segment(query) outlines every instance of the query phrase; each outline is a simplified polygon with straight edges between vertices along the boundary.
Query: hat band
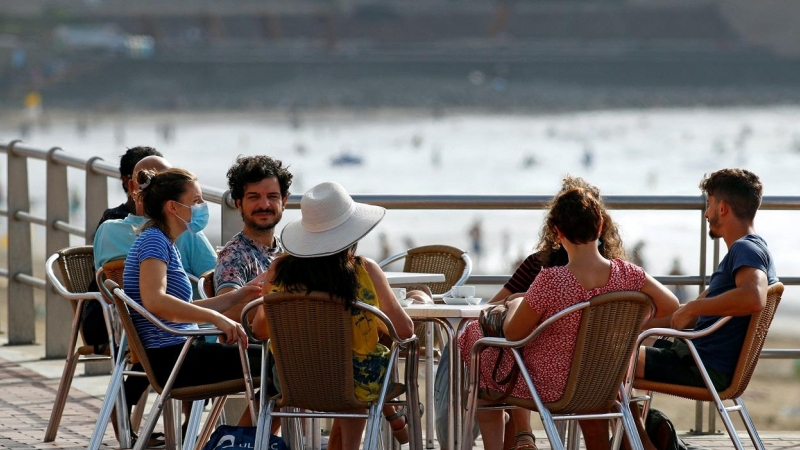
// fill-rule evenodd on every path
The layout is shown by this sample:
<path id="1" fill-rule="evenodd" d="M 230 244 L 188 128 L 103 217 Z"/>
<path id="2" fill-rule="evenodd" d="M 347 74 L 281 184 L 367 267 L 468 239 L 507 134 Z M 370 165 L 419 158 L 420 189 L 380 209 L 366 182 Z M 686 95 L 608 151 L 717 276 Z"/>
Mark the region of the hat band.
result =
<path id="1" fill-rule="evenodd" d="M 349 207 L 344 213 L 337 217 L 328 221 L 319 223 L 310 223 L 303 218 L 301 222 L 304 229 L 309 232 L 323 232 L 334 228 L 346 222 L 354 213 L 356 206 L 355 202 L 351 201 Z"/>

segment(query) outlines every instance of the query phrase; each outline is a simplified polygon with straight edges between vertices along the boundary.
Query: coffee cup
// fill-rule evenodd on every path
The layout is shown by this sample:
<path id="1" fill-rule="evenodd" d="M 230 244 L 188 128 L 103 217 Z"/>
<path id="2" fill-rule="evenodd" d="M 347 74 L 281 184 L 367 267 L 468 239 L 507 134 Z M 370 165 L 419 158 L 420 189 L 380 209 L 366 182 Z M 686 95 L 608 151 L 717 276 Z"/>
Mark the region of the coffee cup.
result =
<path id="1" fill-rule="evenodd" d="M 395 297 L 401 304 L 405 302 L 406 300 L 406 288 L 392 288 L 393 294 L 394 292 Z"/>
<path id="2" fill-rule="evenodd" d="M 475 296 L 475 286 L 468 286 L 455 286 L 451 289 L 451 293 L 452 297 L 465 298 L 470 298 Z"/>

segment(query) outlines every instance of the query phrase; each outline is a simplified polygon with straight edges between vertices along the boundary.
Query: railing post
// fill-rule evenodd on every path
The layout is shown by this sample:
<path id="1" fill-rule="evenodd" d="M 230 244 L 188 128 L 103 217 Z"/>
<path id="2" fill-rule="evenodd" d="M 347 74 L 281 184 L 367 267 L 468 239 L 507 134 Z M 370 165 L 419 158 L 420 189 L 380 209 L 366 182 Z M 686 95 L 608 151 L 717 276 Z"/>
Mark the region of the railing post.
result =
<path id="1" fill-rule="evenodd" d="M 221 235 L 220 237 L 221 241 L 220 245 L 224 245 L 229 240 L 237 233 L 241 231 L 243 227 L 243 222 L 241 218 L 241 215 L 235 205 L 235 203 L 230 194 L 230 190 L 228 190 L 222 195 L 221 212 L 222 218 Z"/>
<path id="2" fill-rule="evenodd" d="M 108 177 L 98 173 L 94 170 L 93 165 L 97 160 L 102 161 L 103 159 L 99 157 L 92 157 L 87 162 L 85 172 L 86 172 L 85 213 L 85 227 L 86 231 L 85 242 L 88 245 L 92 245 L 97 223 L 105 210 L 108 206 Z"/>
<path id="3" fill-rule="evenodd" d="M 69 196 L 67 166 L 53 161 L 54 152 L 64 151 L 57 146 L 48 151 L 47 157 L 46 240 L 46 255 L 50 255 L 61 249 L 70 246 L 70 233 L 59 230 L 54 226 L 56 221 L 69 222 Z M 54 291 L 48 278 L 45 293 L 46 306 L 45 311 L 45 358 L 52 359 L 66 357 L 71 333 L 71 320 L 64 319 L 74 316 L 70 302 Z"/>
<path id="4" fill-rule="evenodd" d="M 35 328 L 36 316 L 32 286 L 21 282 L 16 279 L 17 274 L 32 274 L 32 253 L 31 224 L 26 221 L 20 221 L 15 214 L 20 211 L 30 212 L 27 157 L 15 155 L 14 146 L 22 141 L 16 140 L 10 143 L 7 148 L 8 171 L 7 175 L 9 196 L 7 196 L 8 212 L 8 270 L 9 276 L 7 293 L 8 307 L 8 341 L 10 345 L 21 344 L 32 344 L 35 340 Z"/>
<path id="5" fill-rule="evenodd" d="M 699 272 L 701 279 L 705 279 L 707 268 L 707 241 L 706 237 L 707 229 L 707 222 L 705 218 L 705 210 L 701 208 L 701 212 L 700 217 L 701 221 L 700 234 L 700 263 Z M 703 434 L 703 416 L 702 401 L 695 401 L 695 423 L 694 434 Z M 698 297 L 705 289 L 705 284 L 701 283 L 699 287 Z"/>

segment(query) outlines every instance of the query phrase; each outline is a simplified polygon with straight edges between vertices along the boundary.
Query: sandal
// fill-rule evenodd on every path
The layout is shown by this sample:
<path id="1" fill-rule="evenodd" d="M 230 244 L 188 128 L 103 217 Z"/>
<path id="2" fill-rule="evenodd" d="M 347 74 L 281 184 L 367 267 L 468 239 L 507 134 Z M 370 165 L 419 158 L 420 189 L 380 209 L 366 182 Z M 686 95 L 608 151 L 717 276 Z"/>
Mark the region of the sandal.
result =
<path id="1" fill-rule="evenodd" d="M 533 433 L 528 431 L 523 431 L 515 433 L 515 445 L 511 450 L 538 450 L 535 441 L 535 437 Z"/>
<path id="2" fill-rule="evenodd" d="M 409 442 L 409 438 L 407 426 L 407 419 L 405 407 L 402 407 L 393 414 L 385 416 L 386 420 L 389 422 L 394 438 L 401 444 L 406 444 Z M 394 422 L 402 418 L 402 423 L 399 424 Z"/>

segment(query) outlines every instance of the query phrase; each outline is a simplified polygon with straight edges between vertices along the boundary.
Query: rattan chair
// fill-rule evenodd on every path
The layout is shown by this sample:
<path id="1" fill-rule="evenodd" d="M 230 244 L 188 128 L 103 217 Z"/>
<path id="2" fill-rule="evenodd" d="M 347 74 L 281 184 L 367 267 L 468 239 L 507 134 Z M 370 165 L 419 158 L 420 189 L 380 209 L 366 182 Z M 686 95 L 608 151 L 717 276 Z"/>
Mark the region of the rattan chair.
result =
<path id="1" fill-rule="evenodd" d="M 114 349 L 113 332 L 109 307 L 98 292 L 87 292 L 94 277 L 93 246 L 77 246 L 60 250 L 49 257 L 45 266 L 47 278 L 58 293 L 70 301 L 73 312 L 71 336 L 67 356 L 44 438 L 44 442 L 51 442 L 55 440 L 76 368 L 77 363 L 107 360 L 113 360 Z M 109 338 L 108 347 L 108 354 L 95 354 L 96 348 L 91 345 L 78 345 L 78 339 L 81 329 L 86 301 L 98 301 L 102 307 Z M 60 279 L 55 273 L 55 265 L 59 267 Z"/>
<path id="2" fill-rule="evenodd" d="M 445 294 L 449 292 L 453 286 L 463 285 L 470 276 L 472 269 L 472 261 L 466 252 L 455 247 L 444 245 L 430 245 L 413 248 L 392 256 L 380 262 L 379 266 L 383 268 L 404 258 L 403 272 L 444 274 L 445 282 L 432 283 L 428 284 L 434 301 L 441 301 Z"/>
<path id="3" fill-rule="evenodd" d="M 221 411 L 226 396 L 246 391 L 252 417 L 255 422 L 253 383 L 260 380 L 250 378 L 249 360 L 245 349 L 240 345 L 240 352 L 244 378 L 209 384 L 176 388 L 172 387 L 183 363 L 186 352 L 196 338 L 209 335 L 221 335 L 221 331 L 215 328 L 205 328 L 197 330 L 177 330 L 167 326 L 143 307 L 128 297 L 122 289 L 112 280 L 105 280 L 105 286 L 112 294 L 131 351 L 143 366 L 151 385 L 159 395 L 154 404 L 134 448 L 137 450 L 144 449 L 159 418 L 170 400 L 193 401 L 192 413 L 186 434 L 187 442 L 183 448 L 193 448 L 202 409 L 204 399 L 221 397 L 223 401 L 215 402 L 215 406 L 206 422 L 206 427 L 201 436 L 208 436 Z M 139 337 L 130 315 L 131 308 L 164 331 L 187 338 L 181 354 L 166 383 L 162 385 L 155 377 L 144 346 Z M 176 423 L 165 427 L 167 444 L 179 442 L 180 433 L 175 431 Z M 165 419 L 172 415 L 165 413 Z"/>
<path id="4" fill-rule="evenodd" d="M 722 391 L 716 391 L 700 358 L 693 343 L 692 339 L 713 333 L 730 320 L 730 317 L 723 317 L 706 329 L 695 331 L 682 331 L 661 328 L 648 330 L 642 333 L 640 341 L 652 336 L 665 336 L 683 340 L 687 345 L 706 384 L 706 387 L 693 387 L 659 382 L 636 378 L 633 383 L 634 388 L 647 391 L 643 413 L 646 414 L 653 392 L 659 392 L 692 400 L 713 402 L 726 428 L 735 448 L 742 450 L 743 446 L 733 425 L 729 412 L 737 410 L 756 449 L 765 449 L 741 398 L 748 385 L 756 366 L 775 312 L 780 302 L 784 287 L 782 283 L 776 283 L 769 287 L 765 306 L 762 310 L 752 314 L 740 355 L 729 387 Z M 734 404 L 728 407 L 722 401 L 731 400 Z"/>
<path id="5" fill-rule="evenodd" d="M 378 399 L 370 403 L 361 402 L 354 396 L 354 380 L 352 360 L 352 312 L 343 307 L 342 301 L 324 293 L 315 292 L 306 294 L 274 293 L 250 303 L 243 311 L 243 318 L 256 307 L 263 307 L 267 318 L 270 341 L 263 348 L 261 393 L 265 391 L 267 352 L 272 351 L 282 394 L 272 398 L 262 395 L 255 448 L 266 448 L 272 418 L 292 417 L 343 418 L 368 418 L 364 449 L 375 449 L 378 442 L 380 427 L 383 421 L 382 408 L 385 403 L 406 406 L 411 450 L 422 449 L 419 402 L 417 390 L 417 336 L 406 339 L 399 339 L 390 320 L 378 309 L 360 302 L 355 303 L 355 307 L 366 310 L 386 325 L 393 343 L 387 373 Z M 401 348 L 408 351 L 404 377 L 405 384 L 391 383 L 392 374 L 396 371 L 397 358 Z M 369 409 L 367 414 L 347 413 L 355 409 Z M 390 400 L 404 393 L 405 400 Z M 296 438 L 289 438 L 294 442 L 298 442 Z"/>
<path id="6" fill-rule="evenodd" d="M 491 407 L 517 407 L 538 411 L 552 449 L 564 450 L 564 444 L 556 428 L 555 420 L 579 420 L 587 416 L 621 419 L 626 436 L 633 449 L 642 448 L 628 403 L 623 381 L 628 370 L 642 325 L 652 310 L 652 302 L 648 296 L 640 292 L 621 291 L 599 295 L 570 307 L 545 320 L 527 337 L 519 341 L 510 341 L 500 338 L 481 338 L 471 348 L 467 390 L 467 401 L 462 429 L 462 449 L 472 449 L 473 438 L 472 433 L 479 396 Z M 575 345 L 571 367 L 564 394 L 558 401 L 547 403 L 542 402 L 531 377 L 525 368 L 522 355 L 523 348 L 549 326 L 564 317 L 576 313 L 581 314 L 581 321 Z M 509 349 L 520 369 L 520 374 L 532 395 L 532 399 L 508 397 L 501 402 L 492 402 L 489 398 L 498 398 L 500 393 L 478 390 L 480 359 L 481 350 L 489 346 Z M 614 445 L 618 444 L 619 435 L 615 435 Z"/>
<path id="7" fill-rule="evenodd" d="M 197 286 L 200 298 L 204 299 L 213 297 L 216 295 L 214 281 L 214 275 L 215 269 L 210 269 L 202 274 L 198 277 Z"/>

